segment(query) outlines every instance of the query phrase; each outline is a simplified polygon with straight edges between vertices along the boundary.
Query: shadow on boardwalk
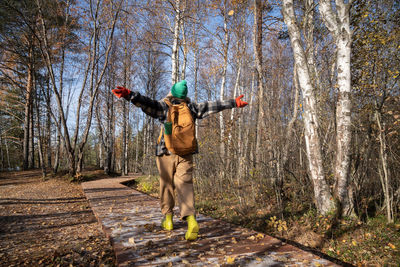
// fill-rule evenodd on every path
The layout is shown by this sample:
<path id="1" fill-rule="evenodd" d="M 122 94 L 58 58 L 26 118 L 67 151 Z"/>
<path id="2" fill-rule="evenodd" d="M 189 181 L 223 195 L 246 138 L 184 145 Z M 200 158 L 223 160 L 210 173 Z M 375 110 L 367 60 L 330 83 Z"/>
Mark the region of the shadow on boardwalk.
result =
<path id="1" fill-rule="evenodd" d="M 105 179 L 83 183 L 82 186 L 96 216 L 102 225 L 103 229 L 112 241 L 115 250 L 118 266 L 222 266 L 226 265 L 233 266 L 342 266 L 337 264 L 275 238 L 230 224 L 225 222 L 201 215 L 197 216 L 200 227 L 199 239 L 194 242 L 187 242 L 184 238 L 186 227 L 185 223 L 174 217 L 174 230 L 169 232 L 162 230 L 160 224 L 162 217 L 157 199 L 120 184 L 133 179 L 132 177 L 123 177 L 121 178 Z"/>

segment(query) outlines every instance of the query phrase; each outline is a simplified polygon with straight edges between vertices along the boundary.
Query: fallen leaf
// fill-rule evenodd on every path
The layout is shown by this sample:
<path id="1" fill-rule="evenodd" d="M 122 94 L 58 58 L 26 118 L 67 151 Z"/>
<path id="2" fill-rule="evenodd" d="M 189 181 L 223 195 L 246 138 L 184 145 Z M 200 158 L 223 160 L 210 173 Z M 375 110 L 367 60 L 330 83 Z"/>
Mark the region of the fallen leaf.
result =
<path id="1" fill-rule="evenodd" d="M 256 237 L 257 239 L 261 239 L 265 237 L 264 234 L 260 233 L 258 233 Z"/>
<path id="2" fill-rule="evenodd" d="M 234 256 L 230 257 L 229 255 L 227 258 L 226 256 L 226 263 L 229 264 L 233 264 L 235 262 L 235 258 L 237 257 Z"/>

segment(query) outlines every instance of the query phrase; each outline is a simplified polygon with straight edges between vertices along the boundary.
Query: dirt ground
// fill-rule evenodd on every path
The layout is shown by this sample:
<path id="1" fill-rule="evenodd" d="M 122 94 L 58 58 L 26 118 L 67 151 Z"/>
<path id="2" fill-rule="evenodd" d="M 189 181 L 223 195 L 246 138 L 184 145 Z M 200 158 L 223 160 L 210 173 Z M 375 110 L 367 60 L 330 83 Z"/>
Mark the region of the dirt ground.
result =
<path id="1" fill-rule="evenodd" d="M 40 171 L 26 171 L 24 172 L 12 172 L 0 173 L 0 266 L 115 266 L 115 257 L 111 244 L 102 231 L 83 193 L 81 186 L 62 178 L 52 178 L 45 181 L 40 177 Z"/>

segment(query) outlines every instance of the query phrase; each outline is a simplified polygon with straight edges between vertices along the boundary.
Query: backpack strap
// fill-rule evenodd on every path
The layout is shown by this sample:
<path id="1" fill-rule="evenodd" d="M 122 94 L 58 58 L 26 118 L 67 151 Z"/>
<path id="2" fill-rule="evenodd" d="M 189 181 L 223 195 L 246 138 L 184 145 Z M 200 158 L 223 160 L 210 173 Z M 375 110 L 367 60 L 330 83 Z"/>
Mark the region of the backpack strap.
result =
<path id="1" fill-rule="evenodd" d="M 161 126 L 160 132 L 157 142 L 158 145 L 160 143 L 163 135 L 163 126 Z M 167 104 L 170 109 L 172 105 L 172 103 L 166 98 L 162 100 Z M 167 116 L 168 118 L 168 115 Z"/>
<path id="2" fill-rule="evenodd" d="M 160 143 L 162 138 L 163 132 L 163 127 L 159 127 L 161 128 L 157 143 L 158 145 Z"/>
<path id="3" fill-rule="evenodd" d="M 166 98 L 165 97 L 164 102 L 168 105 L 169 109 L 172 105 L 172 103 Z"/>

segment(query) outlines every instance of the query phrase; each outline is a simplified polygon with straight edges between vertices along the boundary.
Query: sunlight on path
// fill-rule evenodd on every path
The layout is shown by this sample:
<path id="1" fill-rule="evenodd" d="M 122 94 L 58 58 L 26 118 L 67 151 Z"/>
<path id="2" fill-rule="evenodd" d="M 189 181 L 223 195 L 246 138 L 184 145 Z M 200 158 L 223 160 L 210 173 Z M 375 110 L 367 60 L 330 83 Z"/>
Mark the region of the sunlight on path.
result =
<path id="1" fill-rule="evenodd" d="M 186 224 L 179 220 L 179 216 L 174 216 L 174 230 L 170 232 L 164 231 L 160 226 L 162 216 L 157 199 L 134 190 L 121 184 L 132 179 L 125 177 L 99 180 L 83 183 L 82 186 L 96 216 L 102 225 L 103 229 L 110 238 L 115 250 L 118 266 L 218 266 L 222 265 L 239 266 L 338 266 L 309 252 L 304 251 L 266 235 L 235 226 L 225 222 L 200 215 L 197 216 L 200 227 L 199 239 L 195 242 L 188 242 L 184 239 Z"/>

